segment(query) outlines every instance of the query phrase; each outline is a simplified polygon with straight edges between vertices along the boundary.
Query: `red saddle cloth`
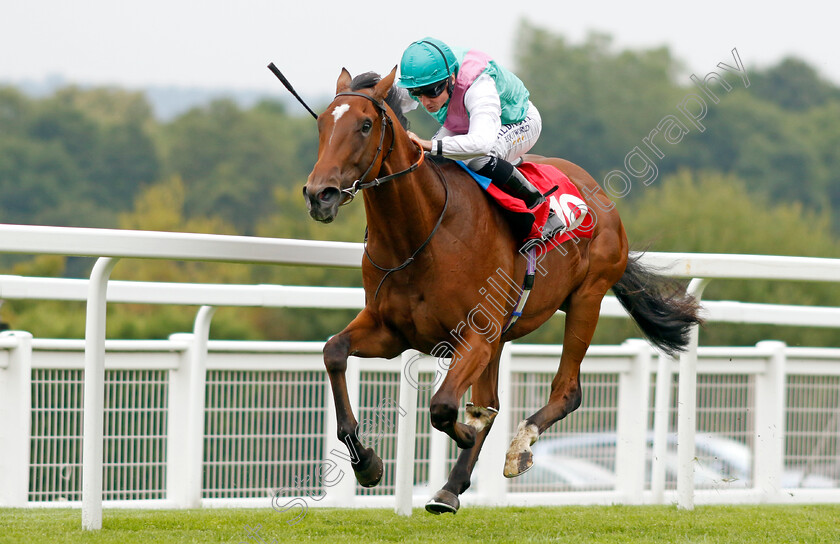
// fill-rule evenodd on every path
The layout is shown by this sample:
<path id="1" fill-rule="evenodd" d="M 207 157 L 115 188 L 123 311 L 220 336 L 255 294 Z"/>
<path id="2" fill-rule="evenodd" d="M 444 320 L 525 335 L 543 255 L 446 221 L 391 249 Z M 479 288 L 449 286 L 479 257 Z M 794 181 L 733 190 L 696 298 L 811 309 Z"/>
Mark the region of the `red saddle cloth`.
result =
<path id="1" fill-rule="evenodd" d="M 522 201 L 503 192 L 491 183 L 486 190 L 506 212 L 516 235 L 524 241 L 541 238 L 541 231 L 553 206 L 557 212 L 562 209 L 561 202 L 575 201 L 584 202 L 581 193 L 568 177 L 555 167 L 549 165 L 526 162 L 516 167 L 543 195 L 555 189 L 546 199 L 544 203 L 531 210 L 527 209 Z M 555 236 L 546 246 L 550 249 L 570 239 L 577 238 L 592 238 L 594 223 L 591 213 L 587 213 L 580 224 Z"/>

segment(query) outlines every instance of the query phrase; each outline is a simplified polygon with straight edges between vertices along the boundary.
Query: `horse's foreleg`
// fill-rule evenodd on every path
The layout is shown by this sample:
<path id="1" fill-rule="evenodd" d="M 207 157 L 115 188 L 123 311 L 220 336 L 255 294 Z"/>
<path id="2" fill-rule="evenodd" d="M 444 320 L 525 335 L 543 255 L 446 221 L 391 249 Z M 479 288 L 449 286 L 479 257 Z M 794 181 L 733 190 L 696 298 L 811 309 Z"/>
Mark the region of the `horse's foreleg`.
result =
<path id="1" fill-rule="evenodd" d="M 405 349 L 388 329 L 377 322 L 367 311 L 363 310 L 343 331 L 328 340 L 323 351 L 325 366 L 327 370 L 335 405 L 339 440 L 347 446 L 357 481 L 364 487 L 372 487 L 380 482 L 383 472 L 382 461 L 372 448 L 365 448 L 358 437 L 358 423 L 353 413 L 350 403 L 346 380 L 347 359 L 351 355 L 392 358 Z"/>
<path id="2" fill-rule="evenodd" d="M 499 408 L 498 385 L 499 359 L 502 351 L 501 345 L 495 355 L 473 385 L 472 392 L 472 401 L 467 405 L 466 425 L 473 427 L 476 431 L 475 443 L 472 447 L 462 450 L 455 465 L 449 475 L 447 483 L 432 498 L 426 505 L 427 511 L 437 514 L 450 512 L 456 513 L 460 505 L 458 496 L 469 488 L 471 475 L 484 442 L 489 432 Z"/>
<path id="3" fill-rule="evenodd" d="M 592 290 L 584 291 L 579 289 L 570 297 L 566 318 L 562 354 L 559 369 L 552 382 L 548 404 L 520 423 L 517 432 L 507 452 L 504 470 L 504 475 L 509 478 L 518 476 L 530 469 L 533 464 L 533 456 L 531 447 L 542 433 L 552 425 L 579 407 L 582 399 L 579 375 L 581 362 L 589 346 L 597 324 L 600 310 L 600 302 L 606 290 Z"/>
<path id="4" fill-rule="evenodd" d="M 475 427 L 457 421 L 460 400 L 468 388 L 477 380 L 488 364 L 495 347 L 490 345 L 480 334 L 464 334 L 462 345 L 458 347 L 453 355 L 446 377 L 438 391 L 434 394 L 430 402 L 430 416 L 431 424 L 434 428 L 447 434 L 455 441 L 459 448 L 465 449 L 473 446 L 476 439 L 477 431 Z"/>

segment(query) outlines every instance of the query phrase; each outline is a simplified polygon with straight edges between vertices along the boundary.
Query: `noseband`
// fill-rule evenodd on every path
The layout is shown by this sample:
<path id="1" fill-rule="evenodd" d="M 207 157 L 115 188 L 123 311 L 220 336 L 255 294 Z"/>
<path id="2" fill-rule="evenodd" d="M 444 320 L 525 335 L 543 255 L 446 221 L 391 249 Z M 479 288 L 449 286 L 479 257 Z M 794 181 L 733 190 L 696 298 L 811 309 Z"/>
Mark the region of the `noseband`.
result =
<path id="1" fill-rule="evenodd" d="M 357 192 L 364 189 L 372 187 L 376 187 L 383 183 L 414 171 L 423 163 L 425 154 L 422 148 L 419 149 L 419 157 L 417 161 L 404 170 L 368 181 L 363 181 L 370 173 L 382 152 L 385 134 L 387 126 L 390 126 L 392 135 L 394 135 L 393 123 L 384 106 L 379 102 L 369 95 L 358 92 L 343 92 L 337 94 L 336 98 L 340 96 L 356 96 L 365 98 L 373 103 L 380 115 L 381 123 L 380 137 L 375 156 L 370 165 L 362 176 L 353 182 L 353 184 L 348 188 L 340 190 L 347 198 L 340 204 L 343 205 L 349 203 L 354 199 Z M 383 163 L 390 155 L 394 147 L 395 138 L 392 137 L 391 145 L 382 160 Z"/>

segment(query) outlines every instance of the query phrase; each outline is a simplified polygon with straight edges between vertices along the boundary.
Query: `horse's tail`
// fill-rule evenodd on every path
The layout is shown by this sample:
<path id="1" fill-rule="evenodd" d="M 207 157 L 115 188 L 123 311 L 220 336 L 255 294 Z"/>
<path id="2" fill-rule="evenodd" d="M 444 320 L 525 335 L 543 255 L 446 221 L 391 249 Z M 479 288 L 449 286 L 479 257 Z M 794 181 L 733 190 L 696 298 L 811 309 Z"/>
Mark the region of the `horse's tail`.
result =
<path id="1" fill-rule="evenodd" d="M 649 341 L 665 353 L 673 357 L 686 349 L 689 341 L 689 333 L 692 326 L 703 322 L 699 315 L 700 307 L 696 299 L 687 293 L 683 285 L 675 280 L 658 274 L 640 263 L 641 252 L 629 258 L 624 274 L 612 289 L 619 301 L 635 321 Z"/>

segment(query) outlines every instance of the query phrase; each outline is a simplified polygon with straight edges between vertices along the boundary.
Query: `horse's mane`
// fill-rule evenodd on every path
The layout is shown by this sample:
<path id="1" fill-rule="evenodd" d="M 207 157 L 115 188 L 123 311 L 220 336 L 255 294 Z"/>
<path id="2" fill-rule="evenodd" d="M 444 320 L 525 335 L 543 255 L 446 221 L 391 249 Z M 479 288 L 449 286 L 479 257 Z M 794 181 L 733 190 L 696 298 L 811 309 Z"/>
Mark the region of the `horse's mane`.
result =
<path id="1" fill-rule="evenodd" d="M 367 72 L 354 77 L 351 82 L 351 91 L 357 91 L 363 89 L 373 88 L 381 79 L 380 75 L 374 72 Z M 403 113 L 396 87 L 392 86 L 385 100 L 388 105 L 392 108 L 396 115 L 397 119 L 404 129 L 408 129 L 409 123 Z"/>

